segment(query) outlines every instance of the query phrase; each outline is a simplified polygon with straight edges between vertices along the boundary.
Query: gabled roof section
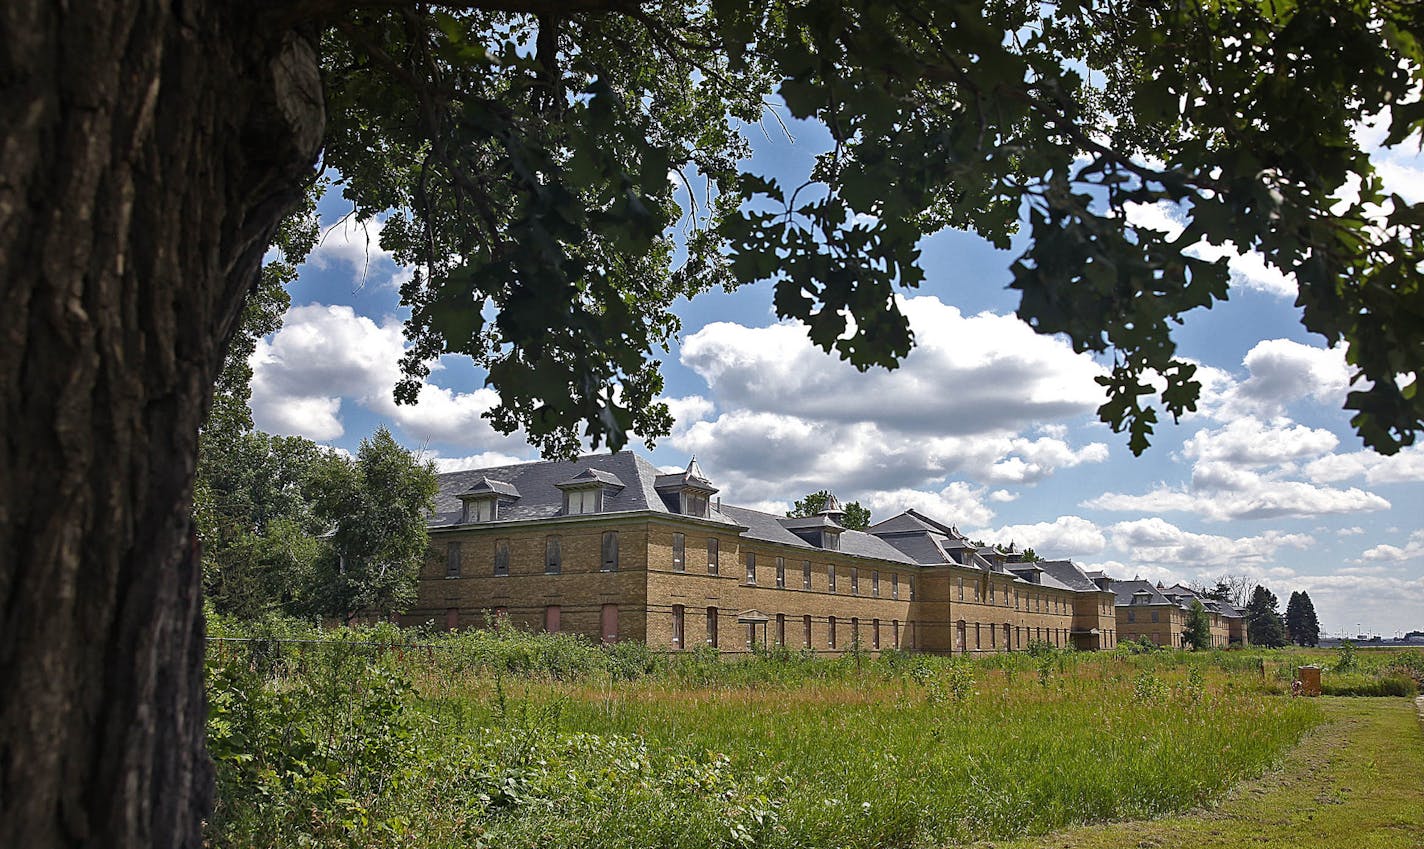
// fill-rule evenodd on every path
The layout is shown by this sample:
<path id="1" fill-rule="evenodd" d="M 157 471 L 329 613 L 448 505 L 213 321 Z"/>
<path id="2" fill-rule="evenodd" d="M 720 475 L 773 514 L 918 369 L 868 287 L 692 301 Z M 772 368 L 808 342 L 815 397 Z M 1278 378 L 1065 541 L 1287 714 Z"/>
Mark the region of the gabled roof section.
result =
<path id="1" fill-rule="evenodd" d="M 719 491 L 703 473 L 694 455 L 685 471 L 657 475 L 655 482 L 655 487 L 660 490 L 692 489 L 702 491 L 710 495 Z"/>
<path id="2" fill-rule="evenodd" d="M 516 499 L 521 497 L 517 487 L 505 481 L 492 479 L 488 477 L 482 477 L 467 490 L 460 494 L 460 498 L 476 498 L 484 496 L 502 496 Z"/>
<path id="3" fill-rule="evenodd" d="M 593 485 L 612 486 L 624 489 L 625 485 L 616 474 L 602 469 L 588 467 L 570 478 L 554 485 L 560 488 L 574 488 Z"/>

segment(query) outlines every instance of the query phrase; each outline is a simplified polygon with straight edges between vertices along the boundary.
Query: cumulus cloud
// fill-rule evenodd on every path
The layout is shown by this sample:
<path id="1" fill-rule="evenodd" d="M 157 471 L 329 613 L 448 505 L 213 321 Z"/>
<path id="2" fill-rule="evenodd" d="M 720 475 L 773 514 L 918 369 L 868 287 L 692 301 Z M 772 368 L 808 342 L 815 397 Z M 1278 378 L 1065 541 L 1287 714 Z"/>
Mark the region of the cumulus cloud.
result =
<path id="1" fill-rule="evenodd" d="M 498 401 L 494 392 L 483 388 L 465 394 L 433 385 L 425 385 L 415 406 L 395 405 L 391 392 L 400 375 L 398 361 L 405 348 L 400 322 L 390 317 L 378 323 L 346 306 L 311 304 L 290 308 L 281 329 L 269 339 L 260 340 L 251 359 L 253 371 L 251 406 L 256 425 L 271 432 L 298 435 L 317 440 L 335 439 L 346 433 L 340 413 L 348 401 L 393 422 L 411 440 L 479 450 L 503 449 L 507 452 L 524 447 L 523 439 L 498 435 L 480 415 Z"/>
<path id="2" fill-rule="evenodd" d="M 863 505 L 872 509 L 874 521 L 879 521 L 912 509 L 943 522 L 961 525 L 983 524 L 992 520 L 995 512 L 983 503 L 983 490 L 957 480 L 936 492 L 911 489 L 900 489 L 869 492 L 858 499 Z"/>
<path id="3" fill-rule="evenodd" d="M 1367 450 L 1324 456 L 1304 466 L 1304 474 L 1314 481 L 1331 483 L 1361 477 L 1370 485 L 1416 482 L 1424 481 L 1424 446 L 1410 446 L 1389 457 Z"/>
<path id="4" fill-rule="evenodd" d="M 1019 550 L 1031 546 L 1039 556 L 1052 559 L 1071 558 L 1097 554 L 1107 547 L 1107 537 L 1095 523 L 1085 518 L 1070 515 L 1057 517 L 1054 521 L 1029 524 L 1010 524 L 995 529 L 972 532 L 969 536 L 1001 544 L 1014 543 Z"/>
<path id="5" fill-rule="evenodd" d="M 855 498 L 866 492 L 910 491 L 939 492 L 953 475 L 984 484 L 1033 484 L 1065 468 L 1107 460 L 1106 444 L 1072 445 L 1059 419 L 1080 416 L 1102 403 L 1102 390 L 1093 380 L 1102 370 L 1090 357 L 1075 354 L 1064 342 L 1038 335 L 1016 318 L 985 313 L 968 317 L 932 297 L 901 300 L 916 335 L 917 347 L 896 371 L 863 373 L 812 346 L 800 325 L 780 324 L 758 327 L 722 322 L 707 325 L 681 342 L 681 361 L 706 381 L 709 393 L 675 400 L 679 422 L 670 442 L 718 469 L 740 499 L 785 499 L 825 487 Z"/>
<path id="6" fill-rule="evenodd" d="M 321 269 L 344 268 L 352 273 L 359 283 L 374 282 L 380 285 L 395 288 L 410 279 L 413 269 L 397 265 L 392 252 L 383 248 L 379 242 L 384 223 L 383 219 L 371 218 L 359 219 L 352 215 L 347 215 L 323 229 L 316 245 L 306 260 Z"/>
<path id="7" fill-rule="evenodd" d="M 1339 439 L 1328 430 L 1311 428 L 1281 418 L 1267 423 L 1247 415 L 1220 428 L 1199 430 L 1185 443 L 1183 451 L 1186 456 L 1207 462 L 1215 461 L 1232 465 L 1259 466 L 1318 456 L 1333 450 L 1338 445 Z"/>
<path id="8" fill-rule="evenodd" d="M 1093 509 L 1144 513 L 1185 512 L 1197 514 L 1209 520 L 1259 519 L 1347 514 L 1388 509 L 1391 503 L 1376 494 L 1356 488 L 1338 489 L 1297 481 L 1269 480 L 1249 474 L 1232 479 L 1238 486 L 1197 491 L 1159 486 L 1143 494 L 1106 493 L 1083 502 L 1081 506 Z"/>
<path id="9" fill-rule="evenodd" d="M 1411 534 L 1407 541 L 1402 547 L 1388 544 L 1380 544 L 1372 547 L 1364 552 L 1360 558 L 1365 561 L 1384 562 L 1399 562 L 1424 557 L 1424 529 Z"/>
<path id="10" fill-rule="evenodd" d="M 1108 530 L 1113 548 L 1129 553 L 1140 564 L 1201 570 L 1251 567 L 1258 570 L 1282 548 L 1305 549 L 1315 544 L 1315 539 L 1307 534 L 1282 533 L 1274 530 L 1253 536 L 1235 538 L 1186 531 L 1158 516 L 1113 524 Z"/>
<path id="11" fill-rule="evenodd" d="M 513 465 L 529 461 L 529 457 L 512 455 L 495 451 L 491 451 L 460 457 L 444 457 L 437 454 L 430 457 L 440 473 L 486 468 L 499 467 Z"/>

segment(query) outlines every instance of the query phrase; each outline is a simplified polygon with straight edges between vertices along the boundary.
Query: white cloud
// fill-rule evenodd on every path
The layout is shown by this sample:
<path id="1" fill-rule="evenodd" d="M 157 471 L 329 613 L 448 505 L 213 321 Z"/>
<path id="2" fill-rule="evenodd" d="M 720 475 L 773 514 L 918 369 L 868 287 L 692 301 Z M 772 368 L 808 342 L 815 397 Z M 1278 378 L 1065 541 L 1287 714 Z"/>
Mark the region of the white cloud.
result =
<path id="1" fill-rule="evenodd" d="M 1391 503 L 1377 495 L 1357 488 L 1341 489 L 1315 486 L 1306 482 L 1270 480 L 1248 474 L 1237 477 L 1238 488 L 1224 487 L 1218 490 L 1189 491 L 1159 486 L 1144 494 L 1106 493 L 1083 502 L 1082 506 L 1092 509 L 1147 513 L 1190 512 L 1210 520 L 1257 519 L 1347 514 L 1388 509 Z"/>
<path id="2" fill-rule="evenodd" d="M 953 475 L 983 483 L 1033 484 L 1064 468 L 1106 461 L 1109 451 L 1102 442 L 1073 446 L 1060 419 L 1083 416 L 1102 402 L 1102 390 L 1092 379 L 1102 371 L 1089 357 L 1073 353 L 1064 342 L 1038 335 L 1016 318 L 986 313 L 968 317 L 932 297 L 901 300 L 916 334 L 917 346 L 898 370 L 863 373 L 812 346 L 800 325 L 778 324 L 758 328 L 723 322 L 707 325 L 682 341 L 681 360 L 707 382 L 709 393 L 675 400 L 679 424 L 669 441 L 681 451 L 697 454 L 738 499 L 788 499 L 825 487 L 853 500 L 861 493 L 904 490 L 939 491 Z"/>
<path id="3" fill-rule="evenodd" d="M 1350 375 L 1343 348 L 1321 348 L 1283 339 L 1272 339 L 1258 342 L 1242 360 L 1251 375 L 1239 388 L 1240 397 L 1254 402 L 1266 409 L 1277 409 L 1292 401 L 1309 397 L 1317 401 L 1338 406 L 1348 388 Z"/>
<path id="4" fill-rule="evenodd" d="M 1304 473 L 1312 480 L 1320 482 L 1337 482 L 1360 476 L 1370 485 L 1416 482 L 1424 481 L 1424 446 L 1410 446 L 1389 457 L 1369 450 L 1365 450 L 1342 454 L 1332 454 L 1318 459 L 1305 466 Z"/>
<path id="5" fill-rule="evenodd" d="M 498 401 L 494 390 L 480 389 L 465 394 L 429 384 L 422 389 L 418 405 L 395 405 L 392 389 L 400 377 L 399 359 L 405 348 L 400 322 L 390 317 L 378 323 L 346 306 L 312 304 L 290 308 L 281 329 L 269 339 L 260 340 L 251 359 L 253 371 L 251 406 L 256 424 L 264 430 L 328 441 L 343 435 L 345 430 L 340 414 L 344 404 L 349 401 L 394 423 L 414 442 L 433 442 L 465 449 L 519 451 L 525 443 L 517 434 L 509 438 L 495 432 L 480 415 Z"/>
<path id="6" fill-rule="evenodd" d="M 1388 562 L 1399 562 L 1424 557 L 1424 530 L 1413 532 L 1403 547 L 1386 544 L 1379 544 L 1365 551 L 1361 556 L 1363 561 Z"/>
<path id="7" fill-rule="evenodd" d="M 397 265 L 392 252 L 383 248 L 379 242 L 385 220 L 374 218 L 358 219 L 353 215 L 347 215 L 323 229 L 318 240 L 307 261 L 322 269 L 348 268 L 361 284 L 374 280 L 378 285 L 397 288 L 412 277 L 413 269 Z"/>
<path id="8" fill-rule="evenodd" d="M 909 509 L 913 509 L 945 523 L 960 525 L 983 524 L 992 520 L 994 511 L 983 503 L 983 490 L 957 480 L 937 492 L 909 489 L 901 489 L 871 492 L 856 499 L 873 511 L 873 522 L 891 517 Z"/>
<path id="9" fill-rule="evenodd" d="M 1231 422 L 1219 429 L 1201 429 L 1185 442 L 1183 451 L 1186 456 L 1209 462 L 1216 461 L 1232 465 L 1259 466 L 1318 456 L 1334 449 L 1338 444 L 1338 438 L 1328 430 L 1310 428 L 1283 418 L 1266 423 L 1249 416 Z"/>
<path id="10" fill-rule="evenodd" d="M 1019 550 L 1031 546 L 1039 556 L 1051 559 L 1069 558 L 1097 554 L 1107 547 L 1107 538 L 1101 529 L 1092 521 L 1076 516 L 1059 516 L 1052 522 L 1007 525 L 991 530 L 978 531 L 968 534 L 973 537 L 1000 544 L 1014 543 Z"/>
<path id="11" fill-rule="evenodd" d="M 1226 568 L 1234 570 L 1253 569 L 1259 574 L 1269 574 L 1270 568 L 1265 562 L 1283 548 L 1306 549 L 1315 544 L 1315 539 L 1308 534 L 1289 534 L 1271 530 L 1255 536 L 1234 538 L 1186 531 L 1158 517 L 1152 517 L 1113 524 L 1108 530 L 1113 548 L 1128 554 L 1136 563 L 1201 572 Z"/>
<path id="12" fill-rule="evenodd" d="M 505 466 L 528 462 L 530 458 L 491 451 L 460 457 L 443 457 L 435 454 L 431 457 L 440 473 Z"/>

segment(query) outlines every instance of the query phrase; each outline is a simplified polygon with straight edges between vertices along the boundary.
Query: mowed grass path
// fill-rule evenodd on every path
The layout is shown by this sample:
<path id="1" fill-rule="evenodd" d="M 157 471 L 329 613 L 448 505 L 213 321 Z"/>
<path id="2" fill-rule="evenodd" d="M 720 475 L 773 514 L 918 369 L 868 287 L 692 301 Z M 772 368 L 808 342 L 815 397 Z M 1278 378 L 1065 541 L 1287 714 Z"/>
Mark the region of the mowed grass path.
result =
<path id="1" fill-rule="evenodd" d="M 1410 699 L 1320 698 L 1328 720 L 1308 733 L 1285 758 L 1280 769 L 1236 787 L 1211 809 L 1160 819 L 1073 828 L 1045 836 L 973 844 L 998 849 L 1118 849 L 1123 846 L 1156 849 L 1202 849 L 1206 847 L 1298 847 L 1302 849 L 1424 849 L 1424 723 Z"/>

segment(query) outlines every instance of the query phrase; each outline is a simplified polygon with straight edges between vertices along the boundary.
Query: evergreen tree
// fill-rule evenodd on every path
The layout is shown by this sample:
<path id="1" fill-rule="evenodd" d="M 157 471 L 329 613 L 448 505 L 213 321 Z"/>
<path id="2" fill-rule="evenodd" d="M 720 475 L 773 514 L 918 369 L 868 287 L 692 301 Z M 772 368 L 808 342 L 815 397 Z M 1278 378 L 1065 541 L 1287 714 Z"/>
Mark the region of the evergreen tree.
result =
<path id="1" fill-rule="evenodd" d="M 1195 651 L 1210 648 L 1210 620 L 1206 610 L 1199 600 L 1192 598 L 1188 613 L 1186 627 L 1183 633 L 1184 644 Z"/>
<path id="2" fill-rule="evenodd" d="M 1302 621 L 1303 612 L 1300 600 L 1301 592 L 1293 591 L 1288 601 L 1285 614 L 1285 623 L 1288 640 L 1293 644 L 1301 645 Z"/>
<path id="3" fill-rule="evenodd" d="M 1268 647 L 1283 647 L 1287 642 L 1285 625 L 1278 610 L 1278 598 L 1264 586 L 1257 585 L 1247 606 L 1247 635 L 1250 643 Z"/>
<path id="4" fill-rule="evenodd" d="M 1293 639 L 1300 645 L 1314 647 L 1318 645 L 1320 634 L 1320 626 L 1313 603 L 1307 592 L 1303 591 L 1300 594 L 1300 606 L 1302 611 L 1300 631 L 1293 633 Z"/>

